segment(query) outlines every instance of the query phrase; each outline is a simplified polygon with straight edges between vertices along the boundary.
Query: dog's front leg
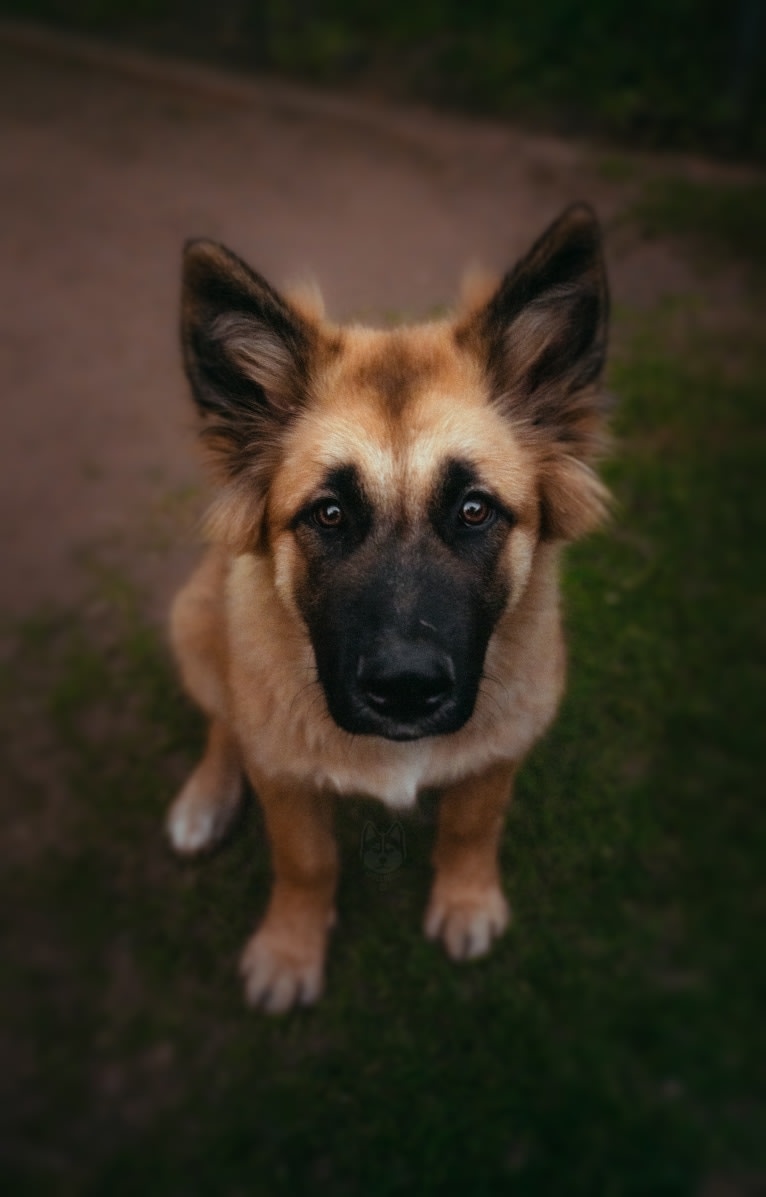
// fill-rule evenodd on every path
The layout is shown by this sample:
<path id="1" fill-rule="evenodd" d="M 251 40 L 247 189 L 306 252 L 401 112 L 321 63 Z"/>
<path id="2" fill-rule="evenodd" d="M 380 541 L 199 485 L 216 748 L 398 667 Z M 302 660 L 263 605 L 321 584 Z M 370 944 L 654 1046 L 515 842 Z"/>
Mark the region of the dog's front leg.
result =
<path id="1" fill-rule="evenodd" d="M 509 908 L 501 887 L 498 865 L 498 848 L 506 809 L 509 803 L 516 763 L 503 762 L 478 775 L 455 784 L 445 790 L 440 801 L 437 835 L 433 859 L 435 875 L 425 921 L 425 933 L 428 938 L 442 940 L 449 955 L 457 961 L 485 955 L 493 940 L 503 932 L 509 921 Z"/>
<path id="2" fill-rule="evenodd" d="M 332 798 L 298 784 L 250 775 L 262 806 L 271 846 L 274 879 L 270 901 L 262 923 L 246 947 L 240 962 L 248 1002 L 271 1012 L 282 1012 L 298 1004 L 308 1005 L 316 1001 L 322 990 L 328 932 L 335 918 L 334 905 L 338 868 L 337 850 L 332 829 Z"/>

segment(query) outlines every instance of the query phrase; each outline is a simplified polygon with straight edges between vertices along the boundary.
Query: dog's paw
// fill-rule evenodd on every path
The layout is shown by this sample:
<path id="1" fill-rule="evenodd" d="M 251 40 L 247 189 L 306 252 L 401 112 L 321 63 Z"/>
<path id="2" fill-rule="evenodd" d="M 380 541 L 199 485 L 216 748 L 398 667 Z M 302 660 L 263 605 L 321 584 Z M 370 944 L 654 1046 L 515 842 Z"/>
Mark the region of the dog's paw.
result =
<path id="1" fill-rule="evenodd" d="M 510 920 L 510 911 L 507 901 L 500 888 L 495 887 L 477 893 L 453 891 L 437 888 L 432 895 L 427 911 L 424 926 L 425 937 L 433 940 L 441 939 L 449 956 L 456 961 L 473 959 L 485 955 L 489 950 L 493 941 L 503 933 Z"/>
<path id="2" fill-rule="evenodd" d="M 314 1004 L 320 996 L 323 988 L 325 949 L 325 939 L 321 934 L 313 937 L 291 938 L 263 926 L 248 942 L 240 960 L 240 970 L 245 982 L 245 996 L 248 1004 L 270 1013 L 283 1013 L 298 1005 L 308 1006 Z"/>
<path id="3" fill-rule="evenodd" d="M 190 777 L 169 810 L 166 825 L 168 838 L 174 850 L 181 855 L 193 855 L 213 848 L 223 839 L 234 821 L 241 802 L 242 788 L 240 779 L 230 781 L 224 790 L 212 791 L 206 779 L 198 769 Z"/>

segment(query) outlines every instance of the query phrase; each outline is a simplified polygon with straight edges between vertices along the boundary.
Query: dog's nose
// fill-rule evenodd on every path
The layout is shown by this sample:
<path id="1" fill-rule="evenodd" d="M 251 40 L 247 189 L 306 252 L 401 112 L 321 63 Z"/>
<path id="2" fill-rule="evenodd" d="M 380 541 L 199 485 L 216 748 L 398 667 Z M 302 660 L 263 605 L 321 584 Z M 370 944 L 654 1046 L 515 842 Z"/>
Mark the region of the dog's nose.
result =
<path id="1" fill-rule="evenodd" d="M 425 642 L 391 639 L 379 644 L 371 655 L 360 656 L 357 667 L 357 679 L 360 690 L 369 707 L 379 714 L 400 722 L 414 721 L 435 713 L 452 694 L 455 677 L 454 666 L 449 656 L 439 648 Z"/>

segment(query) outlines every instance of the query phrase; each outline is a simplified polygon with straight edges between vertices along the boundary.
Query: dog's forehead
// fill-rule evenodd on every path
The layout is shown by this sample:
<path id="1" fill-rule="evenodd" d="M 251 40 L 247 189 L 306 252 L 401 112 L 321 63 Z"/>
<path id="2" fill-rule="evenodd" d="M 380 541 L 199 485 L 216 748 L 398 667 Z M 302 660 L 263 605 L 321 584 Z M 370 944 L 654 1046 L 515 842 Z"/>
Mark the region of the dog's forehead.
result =
<path id="1" fill-rule="evenodd" d="M 397 505 L 422 506 L 450 460 L 470 461 L 489 484 L 511 497 L 524 497 L 529 489 L 529 466 L 507 419 L 492 405 L 481 364 L 457 347 L 446 322 L 387 332 L 364 329 L 346 329 L 339 353 L 314 383 L 314 400 L 295 429 L 288 454 L 289 500 L 297 505 L 320 487 L 325 476 L 340 467 L 353 466 L 371 499 L 381 508 Z"/>
<path id="2" fill-rule="evenodd" d="M 338 384 L 344 394 L 363 398 L 365 402 L 383 407 L 389 418 L 401 417 L 414 398 L 427 387 L 459 385 L 462 361 L 446 324 L 433 324 L 385 332 L 363 329 L 347 329 L 342 351 L 336 359 L 337 376 L 328 378 L 329 385 Z"/>

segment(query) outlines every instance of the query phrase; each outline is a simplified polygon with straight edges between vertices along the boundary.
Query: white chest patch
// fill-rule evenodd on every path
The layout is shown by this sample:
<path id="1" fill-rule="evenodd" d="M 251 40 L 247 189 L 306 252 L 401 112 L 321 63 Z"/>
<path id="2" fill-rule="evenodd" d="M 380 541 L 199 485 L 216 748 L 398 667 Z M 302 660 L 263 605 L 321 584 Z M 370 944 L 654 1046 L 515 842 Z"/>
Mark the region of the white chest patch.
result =
<path id="1" fill-rule="evenodd" d="M 377 798 L 393 810 L 405 810 L 414 806 L 417 796 L 427 777 L 431 754 L 428 744 L 424 742 L 398 746 L 377 741 L 382 751 L 374 753 L 378 760 L 355 760 L 353 770 L 330 768 L 325 771 L 325 783 L 341 794 L 363 796 Z"/>

